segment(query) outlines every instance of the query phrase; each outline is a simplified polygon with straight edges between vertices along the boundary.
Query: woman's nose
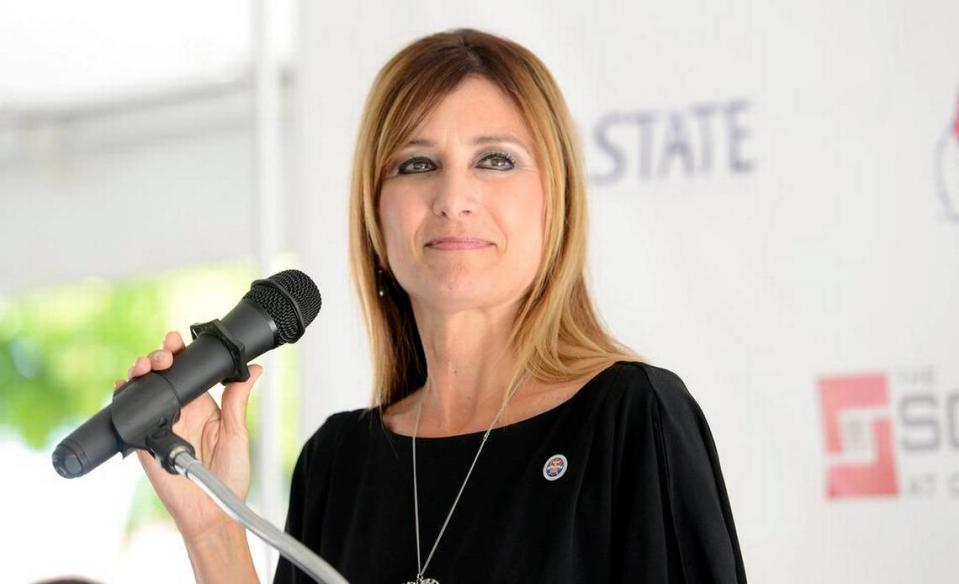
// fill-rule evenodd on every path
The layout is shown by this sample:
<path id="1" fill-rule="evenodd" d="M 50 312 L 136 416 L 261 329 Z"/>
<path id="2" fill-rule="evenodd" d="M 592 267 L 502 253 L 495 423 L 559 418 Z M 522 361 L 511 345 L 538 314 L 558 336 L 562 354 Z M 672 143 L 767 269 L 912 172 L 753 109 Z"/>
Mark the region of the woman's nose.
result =
<path id="1" fill-rule="evenodd" d="M 464 215 L 468 215 L 475 210 L 476 202 L 475 184 L 468 172 L 451 170 L 445 170 L 441 175 L 433 205 L 433 213 L 438 216 L 444 215 L 451 219 Z"/>

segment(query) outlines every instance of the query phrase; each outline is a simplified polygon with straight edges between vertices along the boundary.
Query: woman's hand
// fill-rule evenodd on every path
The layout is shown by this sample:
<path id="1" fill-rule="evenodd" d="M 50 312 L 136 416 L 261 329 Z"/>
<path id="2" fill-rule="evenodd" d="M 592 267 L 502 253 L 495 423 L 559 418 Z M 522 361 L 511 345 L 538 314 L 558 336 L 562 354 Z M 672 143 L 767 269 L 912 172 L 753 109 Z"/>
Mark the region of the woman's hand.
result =
<path id="1" fill-rule="evenodd" d="M 222 410 L 207 392 L 183 406 L 179 420 L 173 426 L 173 432 L 194 445 L 197 458 L 242 500 L 246 499 L 251 477 L 248 433 L 246 427 L 246 411 L 251 388 L 262 372 L 260 365 L 249 365 L 250 377 L 247 381 L 231 383 L 226 386 L 222 395 Z M 187 542 L 194 541 L 223 527 L 228 527 L 234 521 L 223 512 L 211 498 L 189 479 L 166 472 L 150 454 L 142 450 L 137 450 L 137 456 L 157 494 L 174 519 L 178 529 Z M 151 371 L 165 370 L 172 365 L 174 356 L 184 348 L 183 338 L 176 331 L 166 333 L 162 348 L 138 358 L 128 372 L 128 379 L 141 376 Z M 119 391 L 125 380 L 117 380 L 114 389 Z"/>

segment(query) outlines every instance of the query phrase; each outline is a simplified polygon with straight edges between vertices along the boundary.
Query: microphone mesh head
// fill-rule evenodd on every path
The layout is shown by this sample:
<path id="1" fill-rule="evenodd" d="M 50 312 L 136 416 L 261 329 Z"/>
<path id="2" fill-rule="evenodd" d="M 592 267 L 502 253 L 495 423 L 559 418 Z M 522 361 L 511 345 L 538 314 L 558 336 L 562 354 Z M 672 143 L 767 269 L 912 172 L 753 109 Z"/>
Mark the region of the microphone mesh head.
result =
<path id="1" fill-rule="evenodd" d="M 294 342 L 300 338 L 306 328 L 316 317 L 321 307 L 321 296 L 316 285 L 309 276 L 298 270 L 291 269 L 282 271 L 265 280 L 256 280 L 243 298 L 252 301 L 264 309 L 273 319 L 277 327 L 280 344 Z"/>

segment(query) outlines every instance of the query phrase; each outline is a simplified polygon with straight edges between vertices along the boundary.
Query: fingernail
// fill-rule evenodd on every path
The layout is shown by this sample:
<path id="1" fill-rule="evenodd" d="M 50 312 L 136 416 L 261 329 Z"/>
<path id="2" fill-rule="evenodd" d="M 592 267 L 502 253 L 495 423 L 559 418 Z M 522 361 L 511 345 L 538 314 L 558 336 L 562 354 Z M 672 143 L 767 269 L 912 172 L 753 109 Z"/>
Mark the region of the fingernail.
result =
<path id="1" fill-rule="evenodd" d="M 132 368 L 128 369 L 127 378 L 128 379 L 132 378 L 133 374 L 134 367 L 130 367 Z"/>
<path id="2" fill-rule="evenodd" d="M 148 355 L 148 358 L 152 361 L 158 361 L 162 355 L 162 351 L 158 350 L 155 350 Z"/>

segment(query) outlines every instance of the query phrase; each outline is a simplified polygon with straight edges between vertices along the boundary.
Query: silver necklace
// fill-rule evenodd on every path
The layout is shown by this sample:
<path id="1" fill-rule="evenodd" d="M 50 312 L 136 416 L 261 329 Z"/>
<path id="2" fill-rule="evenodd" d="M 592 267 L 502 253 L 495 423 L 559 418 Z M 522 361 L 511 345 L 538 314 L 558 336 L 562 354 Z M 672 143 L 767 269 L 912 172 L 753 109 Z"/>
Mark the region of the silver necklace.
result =
<path id="1" fill-rule="evenodd" d="M 424 573 L 431 559 L 452 515 L 479 456 L 486 442 L 491 431 L 516 391 L 529 374 L 527 370 L 516 382 L 510 392 L 506 402 L 502 406 L 483 436 L 482 441 L 456 497 L 434 543 L 425 565 L 421 563 L 420 540 L 416 462 L 416 440 L 422 407 L 426 394 L 419 401 L 412 440 L 413 479 L 414 489 L 414 501 L 418 570 L 415 581 L 408 581 L 404 584 L 440 584 L 436 579 L 424 577 Z M 432 389 L 432 380 L 429 378 L 429 389 Z"/>

